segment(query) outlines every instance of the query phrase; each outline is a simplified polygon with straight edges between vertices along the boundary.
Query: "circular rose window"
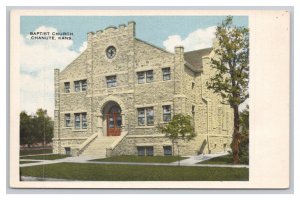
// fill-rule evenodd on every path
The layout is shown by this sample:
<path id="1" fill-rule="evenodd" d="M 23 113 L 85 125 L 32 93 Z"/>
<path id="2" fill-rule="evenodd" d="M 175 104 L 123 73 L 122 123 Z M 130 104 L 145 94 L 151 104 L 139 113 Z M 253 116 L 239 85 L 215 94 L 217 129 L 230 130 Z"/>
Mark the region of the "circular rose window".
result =
<path id="1" fill-rule="evenodd" d="M 110 59 L 112 59 L 116 54 L 116 48 L 113 46 L 109 46 L 106 50 L 106 56 Z"/>

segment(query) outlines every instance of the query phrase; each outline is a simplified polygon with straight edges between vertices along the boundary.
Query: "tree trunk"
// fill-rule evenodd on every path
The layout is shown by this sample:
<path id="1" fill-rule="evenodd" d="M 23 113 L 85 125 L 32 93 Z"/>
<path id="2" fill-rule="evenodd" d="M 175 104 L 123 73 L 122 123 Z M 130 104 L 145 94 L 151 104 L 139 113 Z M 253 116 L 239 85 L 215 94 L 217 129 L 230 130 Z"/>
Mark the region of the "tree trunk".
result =
<path id="1" fill-rule="evenodd" d="M 239 164 L 240 162 L 239 155 L 239 148 L 240 138 L 241 136 L 239 132 L 239 116 L 238 105 L 234 105 L 233 107 L 234 111 L 234 128 L 232 140 L 232 146 L 233 160 L 233 164 Z"/>

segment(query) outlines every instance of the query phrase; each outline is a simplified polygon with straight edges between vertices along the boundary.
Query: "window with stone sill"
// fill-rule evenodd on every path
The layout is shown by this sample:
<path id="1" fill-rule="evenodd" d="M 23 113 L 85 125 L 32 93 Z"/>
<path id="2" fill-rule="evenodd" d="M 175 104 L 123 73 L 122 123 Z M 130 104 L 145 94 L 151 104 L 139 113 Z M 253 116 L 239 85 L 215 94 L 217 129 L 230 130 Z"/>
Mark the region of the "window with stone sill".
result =
<path id="1" fill-rule="evenodd" d="M 153 126 L 154 124 L 154 114 L 153 107 L 149 107 L 145 108 L 139 108 L 138 111 L 138 126 Z"/>
<path id="2" fill-rule="evenodd" d="M 149 70 L 147 71 L 137 72 L 138 85 L 139 84 L 141 84 L 153 82 L 153 70 Z"/>
<path id="3" fill-rule="evenodd" d="M 86 91 L 87 89 L 87 80 L 80 80 L 78 81 L 74 81 L 74 88 L 75 92 Z"/>
<path id="4" fill-rule="evenodd" d="M 172 156 L 172 146 L 163 146 L 164 154 L 166 156 Z"/>
<path id="5" fill-rule="evenodd" d="M 163 81 L 171 80 L 170 79 L 170 68 L 163 68 L 162 71 L 163 77 Z"/>
<path id="6" fill-rule="evenodd" d="M 87 127 L 87 122 L 86 113 L 76 113 L 74 114 L 75 120 L 75 129 L 86 129 Z"/>
<path id="7" fill-rule="evenodd" d="M 107 76 L 106 78 L 107 88 L 116 87 L 117 83 L 116 76 L 115 75 L 113 76 Z"/>
<path id="8" fill-rule="evenodd" d="M 86 113 L 82 113 L 82 128 L 85 129 L 87 128 L 87 122 Z"/>
<path id="9" fill-rule="evenodd" d="M 169 105 L 164 105 L 163 108 L 163 120 L 164 122 L 168 122 L 171 121 L 171 106 Z"/>
<path id="10" fill-rule="evenodd" d="M 71 121 L 70 114 L 65 114 L 65 127 L 70 127 L 71 125 Z"/>
<path id="11" fill-rule="evenodd" d="M 154 154 L 153 146 L 139 146 L 141 147 L 137 147 L 137 150 L 138 156 L 153 156 Z"/>
<path id="12" fill-rule="evenodd" d="M 70 82 L 65 82 L 64 85 L 64 92 L 66 93 L 70 93 Z"/>

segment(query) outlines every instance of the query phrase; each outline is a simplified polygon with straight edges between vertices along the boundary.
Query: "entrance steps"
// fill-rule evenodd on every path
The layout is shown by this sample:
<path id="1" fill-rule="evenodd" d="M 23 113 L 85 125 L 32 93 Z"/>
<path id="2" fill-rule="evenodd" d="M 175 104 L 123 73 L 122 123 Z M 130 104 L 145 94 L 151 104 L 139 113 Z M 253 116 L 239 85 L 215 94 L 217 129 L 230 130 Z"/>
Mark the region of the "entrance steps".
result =
<path id="1" fill-rule="evenodd" d="M 110 147 L 114 142 L 114 141 L 118 140 L 120 136 L 98 136 L 86 147 L 85 148 L 80 155 L 81 156 L 96 156 L 100 158 L 105 158 L 106 156 L 106 149 Z"/>

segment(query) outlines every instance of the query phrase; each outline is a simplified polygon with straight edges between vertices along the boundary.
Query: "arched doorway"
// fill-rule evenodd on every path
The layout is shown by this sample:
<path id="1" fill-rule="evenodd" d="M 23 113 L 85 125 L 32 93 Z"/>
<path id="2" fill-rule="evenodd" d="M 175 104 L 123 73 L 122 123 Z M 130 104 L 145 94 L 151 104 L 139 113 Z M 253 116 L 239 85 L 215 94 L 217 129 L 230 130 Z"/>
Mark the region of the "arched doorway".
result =
<path id="1" fill-rule="evenodd" d="M 104 126 L 103 127 L 107 130 L 103 131 L 106 132 L 106 136 L 120 136 L 121 134 L 122 120 L 121 109 L 119 105 L 116 102 L 110 101 L 105 106 L 103 110 Z"/>

